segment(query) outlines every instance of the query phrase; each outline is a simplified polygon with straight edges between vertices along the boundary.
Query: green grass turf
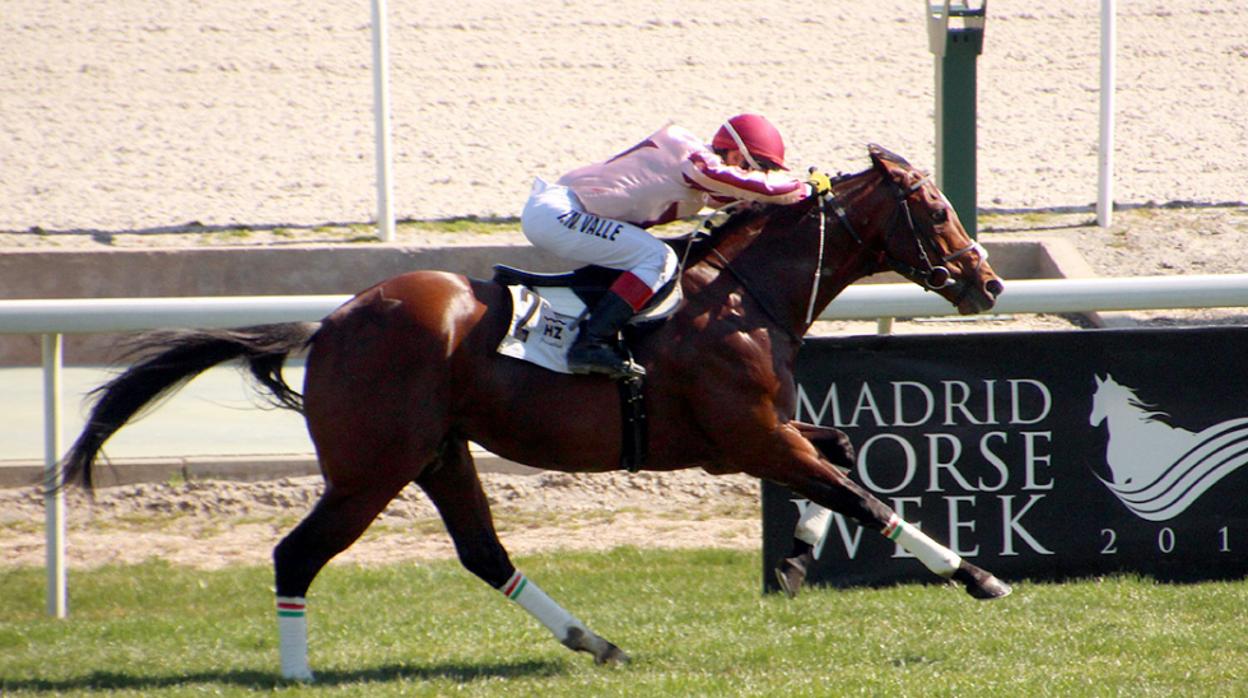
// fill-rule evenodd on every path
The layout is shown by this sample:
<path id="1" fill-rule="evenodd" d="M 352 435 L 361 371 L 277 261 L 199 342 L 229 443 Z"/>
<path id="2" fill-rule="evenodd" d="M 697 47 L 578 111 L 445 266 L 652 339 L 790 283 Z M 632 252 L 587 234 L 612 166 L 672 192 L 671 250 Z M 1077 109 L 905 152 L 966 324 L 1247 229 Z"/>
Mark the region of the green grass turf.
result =
<path id="1" fill-rule="evenodd" d="M 1132 576 L 1063 584 L 1016 584 L 1014 596 L 992 603 L 977 602 L 952 587 L 911 585 L 884 589 L 812 590 L 795 599 L 761 595 L 759 555 L 721 550 L 675 552 L 621 548 L 610 552 L 549 554 L 520 559 L 517 566 L 589 626 L 633 656 L 630 665 L 603 668 L 559 645 L 535 620 L 451 562 L 369 568 L 330 565 L 309 593 L 310 659 L 319 682 L 310 688 L 278 680 L 271 572 L 265 567 L 203 572 L 154 563 L 71 573 L 71 617 L 63 622 L 45 616 L 42 569 L 0 568 L 0 695 L 250 695 L 275 692 L 315 695 L 697 696 L 1248 695 L 1248 634 L 1244 626 L 1248 587 L 1244 582 L 1166 585 Z"/>

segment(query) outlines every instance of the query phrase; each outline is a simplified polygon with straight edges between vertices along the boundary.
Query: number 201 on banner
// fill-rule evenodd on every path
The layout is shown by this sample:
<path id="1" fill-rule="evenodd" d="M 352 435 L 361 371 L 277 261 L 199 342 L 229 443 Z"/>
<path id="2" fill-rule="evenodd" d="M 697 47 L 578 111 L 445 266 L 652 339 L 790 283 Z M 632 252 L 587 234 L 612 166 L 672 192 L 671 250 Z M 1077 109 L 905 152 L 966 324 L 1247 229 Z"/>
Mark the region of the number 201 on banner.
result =
<path id="1" fill-rule="evenodd" d="M 1158 530 L 1156 542 L 1158 550 L 1164 554 L 1168 554 L 1174 551 L 1177 543 L 1176 535 L 1173 529 L 1169 527 L 1164 527 Z M 1103 528 L 1100 532 L 1104 540 L 1104 545 L 1100 552 L 1104 555 L 1113 555 L 1118 553 L 1117 541 L 1118 537 L 1117 530 L 1110 528 Z M 1222 526 L 1218 531 L 1219 552 L 1226 553 L 1231 552 L 1229 526 Z"/>

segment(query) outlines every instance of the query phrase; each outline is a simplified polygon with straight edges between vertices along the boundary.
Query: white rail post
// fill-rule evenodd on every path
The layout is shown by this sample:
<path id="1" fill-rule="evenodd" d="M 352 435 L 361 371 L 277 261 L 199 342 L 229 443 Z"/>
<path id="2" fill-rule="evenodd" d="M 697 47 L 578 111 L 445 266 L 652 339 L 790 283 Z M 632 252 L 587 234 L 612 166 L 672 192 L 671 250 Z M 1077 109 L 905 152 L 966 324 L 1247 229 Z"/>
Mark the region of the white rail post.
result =
<path id="1" fill-rule="evenodd" d="M 47 602 L 48 614 L 57 618 L 67 618 L 67 578 L 65 564 L 65 516 L 64 493 L 57 466 L 60 451 L 62 375 L 62 334 L 43 334 L 42 340 L 45 422 L 45 487 Z"/>
<path id="2" fill-rule="evenodd" d="M 1115 0 L 1102 0 L 1101 6 L 1100 77 L 1100 95 L 1097 220 L 1100 227 L 1107 228 L 1112 225 L 1113 189 L 1114 109 L 1115 73 Z"/>
<path id="3" fill-rule="evenodd" d="M 380 239 L 384 242 L 393 242 L 395 235 L 393 199 L 388 46 L 386 0 L 372 0 L 372 30 L 375 126 L 375 151 L 378 207 L 377 222 Z"/>

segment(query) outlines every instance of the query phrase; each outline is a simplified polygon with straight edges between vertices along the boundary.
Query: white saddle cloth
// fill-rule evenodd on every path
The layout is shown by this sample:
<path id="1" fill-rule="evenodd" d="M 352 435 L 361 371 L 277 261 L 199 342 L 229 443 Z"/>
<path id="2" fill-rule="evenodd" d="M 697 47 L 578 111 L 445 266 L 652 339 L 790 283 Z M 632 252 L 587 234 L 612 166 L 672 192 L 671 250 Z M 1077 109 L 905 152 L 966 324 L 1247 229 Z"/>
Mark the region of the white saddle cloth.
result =
<path id="1" fill-rule="evenodd" d="M 530 362 L 556 372 L 570 374 L 567 366 L 566 355 L 578 332 L 579 321 L 587 309 L 583 301 L 569 288 L 540 286 L 540 297 L 534 289 L 520 285 L 509 285 L 508 289 L 512 298 L 512 315 L 508 329 L 497 349 L 500 354 Z M 634 323 L 647 322 L 664 318 L 675 312 L 683 297 L 678 284 L 667 297 L 653 307 L 642 311 L 629 322 Z"/>

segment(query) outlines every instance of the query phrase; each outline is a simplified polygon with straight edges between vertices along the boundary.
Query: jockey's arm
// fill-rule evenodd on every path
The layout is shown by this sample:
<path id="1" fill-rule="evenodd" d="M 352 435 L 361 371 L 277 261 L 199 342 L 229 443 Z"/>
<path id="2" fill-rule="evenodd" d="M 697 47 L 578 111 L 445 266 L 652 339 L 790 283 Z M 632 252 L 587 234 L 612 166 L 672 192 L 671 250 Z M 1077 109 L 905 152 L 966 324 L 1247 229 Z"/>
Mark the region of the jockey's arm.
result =
<path id="1" fill-rule="evenodd" d="M 782 171 L 749 171 L 726 164 L 715 155 L 707 153 L 694 153 L 683 163 L 682 172 L 690 185 L 707 191 L 718 197 L 778 204 L 789 204 L 797 202 L 809 196 L 810 188 L 807 183 Z"/>

